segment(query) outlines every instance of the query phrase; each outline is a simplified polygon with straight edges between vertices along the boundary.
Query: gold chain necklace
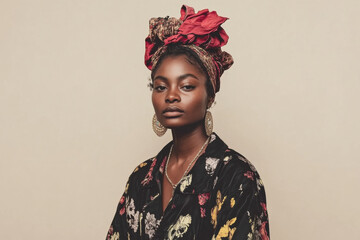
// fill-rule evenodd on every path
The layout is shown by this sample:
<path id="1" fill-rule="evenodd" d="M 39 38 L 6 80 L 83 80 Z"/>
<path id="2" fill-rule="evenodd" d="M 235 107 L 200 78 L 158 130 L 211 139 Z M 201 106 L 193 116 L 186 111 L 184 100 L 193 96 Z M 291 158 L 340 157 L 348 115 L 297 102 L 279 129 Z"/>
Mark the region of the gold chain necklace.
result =
<path id="1" fill-rule="evenodd" d="M 167 172 L 168 164 L 168 163 L 170 159 L 173 147 L 173 144 L 171 147 L 169 153 L 168 158 L 166 162 L 165 169 L 165 174 L 167 179 L 172 186 L 173 190 L 174 191 L 177 186 L 183 179 L 187 174 L 189 170 L 192 165 L 198 158 L 200 154 L 201 153 L 208 142 L 210 138 L 209 136 L 201 148 L 195 157 L 189 164 L 182 177 L 181 178 L 178 182 L 179 183 L 174 184 L 169 177 Z"/>

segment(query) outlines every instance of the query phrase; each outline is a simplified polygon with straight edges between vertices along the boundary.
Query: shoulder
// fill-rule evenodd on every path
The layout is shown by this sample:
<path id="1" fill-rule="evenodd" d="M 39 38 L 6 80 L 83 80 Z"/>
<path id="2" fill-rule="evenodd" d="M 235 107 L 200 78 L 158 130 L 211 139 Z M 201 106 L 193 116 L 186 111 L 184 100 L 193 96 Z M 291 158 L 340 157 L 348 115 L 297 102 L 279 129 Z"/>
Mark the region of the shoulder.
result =
<path id="1" fill-rule="evenodd" d="M 229 168 L 234 168 L 234 170 L 242 172 L 252 171 L 253 172 L 257 172 L 256 168 L 255 167 L 245 156 L 230 148 L 229 148 L 225 151 L 224 158 L 224 165 L 228 167 Z"/>
<path id="2" fill-rule="evenodd" d="M 131 174 L 130 174 L 129 178 L 129 182 L 139 182 L 140 179 L 144 179 L 153 164 L 157 162 L 156 157 L 152 157 L 142 162 L 136 166 Z"/>
<path id="3" fill-rule="evenodd" d="M 140 176 L 142 172 L 147 172 L 145 171 L 149 169 L 151 165 L 156 159 L 155 157 L 152 157 L 146 160 L 141 163 L 133 170 L 132 175 L 136 175 L 140 174 Z"/>
<path id="4" fill-rule="evenodd" d="M 246 191 L 256 192 L 263 188 L 263 184 L 259 174 L 254 165 L 245 157 L 243 155 L 232 149 L 227 149 L 222 160 L 223 162 L 220 167 L 218 171 L 217 178 L 217 186 L 223 188 L 230 192 L 235 192 L 239 190 Z"/>
<path id="5" fill-rule="evenodd" d="M 128 181 L 130 184 L 133 183 L 132 185 L 133 187 L 146 186 L 153 180 L 155 176 L 157 176 L 159 172 L 163 172 L 164 167 L 168 149 L 171 146 L 169 142 L 155 157 L 152 157 L 139 164 L 135 168 L 131 174 Z"/>
<path id="6" fill-rule="evenodd" d="M 217 171 L 218 169 L 220 174 L 225 171 L 229 173 L 238 174 L 246 172 L 253 172 L 253 173 L 257 172 L 253 164 L 244 156 L 238 152 L 228 147 L 228 145 L 219 138 L 219 136 L 215 134 L 212 134 L 210 142 L 208 146 L 209 150 L 208 151 L 209 162 L 211 158 L 212 159 L 220 159 Z"/>

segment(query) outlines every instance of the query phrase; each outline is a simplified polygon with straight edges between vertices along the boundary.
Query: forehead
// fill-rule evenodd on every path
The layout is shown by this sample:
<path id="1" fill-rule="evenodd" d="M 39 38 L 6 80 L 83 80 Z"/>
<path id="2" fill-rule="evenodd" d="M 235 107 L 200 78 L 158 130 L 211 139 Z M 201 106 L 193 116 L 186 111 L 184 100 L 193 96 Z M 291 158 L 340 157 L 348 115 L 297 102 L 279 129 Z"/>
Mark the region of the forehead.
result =
<path id="1" fill-rule="evenodd" d="M 196 62 L 185 55 L 181 55 L 173 56 L 169 55 L 171 56 L 166 56 L 159 64 L 154 75 L 154 77 L 161 75 L 161 76 L 168 77 L 175 77 L 180 76 L 186 74 L 191 74 L 196 75 L 199 79 L 203 79 L 206 80 L 206 76 L 201 68 Z"/>

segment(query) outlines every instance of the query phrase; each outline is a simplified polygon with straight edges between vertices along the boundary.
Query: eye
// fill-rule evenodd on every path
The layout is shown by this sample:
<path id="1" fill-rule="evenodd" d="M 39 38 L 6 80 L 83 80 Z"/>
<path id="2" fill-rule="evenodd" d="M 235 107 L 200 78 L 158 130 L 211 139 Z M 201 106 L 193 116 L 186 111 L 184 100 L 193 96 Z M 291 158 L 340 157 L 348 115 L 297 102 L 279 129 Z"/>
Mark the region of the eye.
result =
<path id="1" fill-rule="evenodd" d="M 164 86 L 158 85 L 160 86 L 155 86 L 154 88 L 157 92 L 161 92 L 165 90 L 167 88 Z"/>
<path id="2" fill-rule="evenodd" d="M 190 91 L 194 89 L 196 87 L 192 85 L 186 85 L 182 87 L 185 91 Z"/>

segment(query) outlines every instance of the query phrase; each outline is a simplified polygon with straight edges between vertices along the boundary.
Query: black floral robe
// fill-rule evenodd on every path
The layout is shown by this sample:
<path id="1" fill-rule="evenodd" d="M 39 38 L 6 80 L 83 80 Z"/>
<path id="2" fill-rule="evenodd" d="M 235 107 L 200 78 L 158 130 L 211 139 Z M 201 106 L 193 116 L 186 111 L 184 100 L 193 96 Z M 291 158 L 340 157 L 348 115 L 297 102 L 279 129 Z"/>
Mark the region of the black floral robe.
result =
<path id="1" fill-rule="evenodd" d="M 178 184 L 173 196 L 164 212 L 162 206 L 161 188 L 165 163 L 172 142 L 166 145 L 157 156 L 140 164 L 130 176 L 123 195 L 121 198 L 106 238 L 107 240 L 140 239 L 157 239 L 161 240 L 188 239 L 208 240 L 233 239 L 239 240 L 246 239 L 269 239 L 269 226 L 264 187 L 259 175 L 254 167 L 244 156 L 229 148 L 214 132 L 205 151 L 198 159 L 186 177 Z"/>

